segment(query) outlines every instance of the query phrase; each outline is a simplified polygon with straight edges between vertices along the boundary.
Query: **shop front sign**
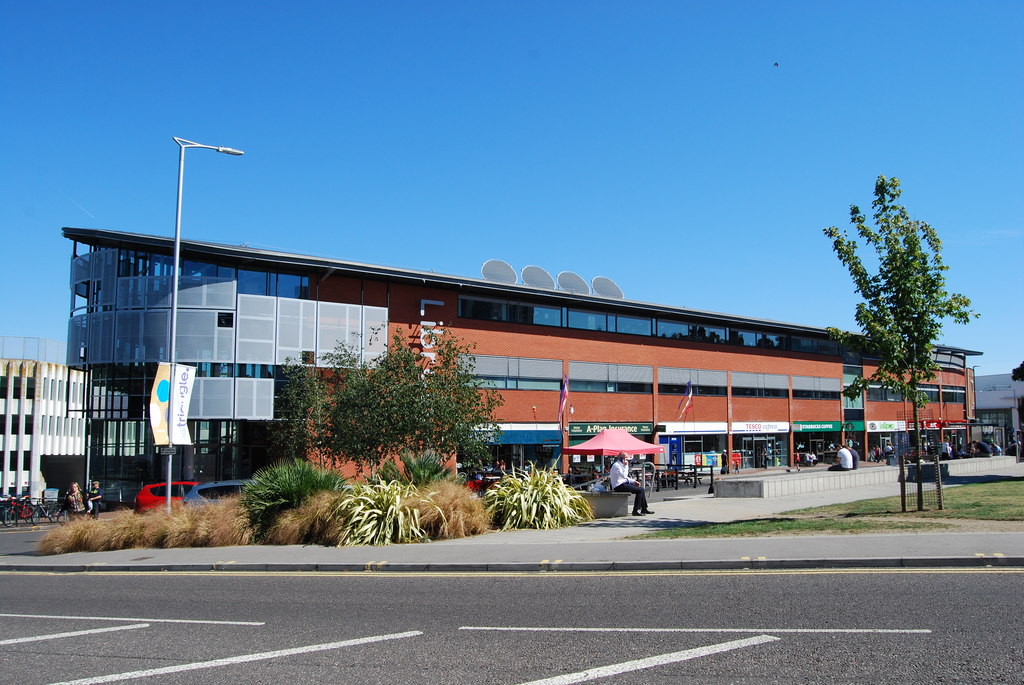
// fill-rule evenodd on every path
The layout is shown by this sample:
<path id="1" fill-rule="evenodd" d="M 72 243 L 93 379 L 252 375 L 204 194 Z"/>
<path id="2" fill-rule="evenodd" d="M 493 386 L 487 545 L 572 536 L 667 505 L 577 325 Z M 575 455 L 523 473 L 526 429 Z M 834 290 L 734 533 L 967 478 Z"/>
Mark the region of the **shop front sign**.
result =
<path id="1" fill-rule="evenodd" d="M 867 421 L 867 432 L 902 432 L 906 431 L 906 421 Z"/>
<path id="2" fill-rule="evenodd" d="M 664 426 L 663 435 L 668 434 L 724 434 L 728 433 L 728 424 L 725 422 L 668 422 L 663 424 Z"/>
<path id="3" fill-rule="evenodd" d="M 581 423 L 570 423 L 568 429 L 568 436 L 596 435 L 601 431 L 607 429 L 614 428 L 626 430 L 628 433 L 638 435 L 651 435 L 654 431 L 654 424 L 649 422 L 623 423 Z"/>
<path id="4" fill-rule="evenodd" d="M 938 430 L 941 426 L 941 422 L 937 420 L 922 419 L 920 420 L 921 428 L 927 430 Z"/>
<path id="5" fill-rule="evenodd" d="M 732 422 L 731 427 L 731 433 L 786 433 L 790 431 L 790 426 L 789 422 L 771 422 L 765 421 L 763 422 Z"/>
<path id="6" fill-rule="evenodd" d="M 839 432 L 842 428 L 842 423 L 838 421 L 795 421 L 793 424 L 793 432 Z"/>

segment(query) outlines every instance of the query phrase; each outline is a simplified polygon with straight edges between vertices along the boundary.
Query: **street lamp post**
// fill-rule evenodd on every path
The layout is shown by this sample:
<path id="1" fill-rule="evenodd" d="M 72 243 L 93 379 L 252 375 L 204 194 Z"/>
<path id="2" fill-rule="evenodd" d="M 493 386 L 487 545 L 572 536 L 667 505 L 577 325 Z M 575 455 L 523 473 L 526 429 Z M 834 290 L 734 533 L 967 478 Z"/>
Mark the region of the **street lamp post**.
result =
<path id="1" fill-rule="evenodd" d="M 179 145 L 179 157 L 175 225 L 172 272 L 170 335 L 168 356 L 173 380 L 176 354 L 177 303 L 179 282 L 181 218 L 185 154 L 187 148 L 209 149 L 226 154 L 240 156 L 244 154 L 242 150 L 220 146 L 208 146 L 174 136 L 174 141 Z M 172 468 L 174 449 L 173 435 L 169 429 L 166 468 L 166 510 L 170 513 L 172 500 Z M 174 415 L 175 393 L 171 392 L 168 399 L 167 427 L 171 427 Z"/>

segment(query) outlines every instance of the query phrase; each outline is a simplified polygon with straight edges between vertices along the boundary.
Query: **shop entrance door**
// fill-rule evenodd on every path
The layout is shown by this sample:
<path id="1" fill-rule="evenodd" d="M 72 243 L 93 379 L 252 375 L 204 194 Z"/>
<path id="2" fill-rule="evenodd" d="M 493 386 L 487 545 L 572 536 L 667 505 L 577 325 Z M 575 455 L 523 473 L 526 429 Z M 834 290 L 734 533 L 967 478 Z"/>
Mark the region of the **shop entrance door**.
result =
<path id="1" fill-rule="evenodd" d="M 763 468 L 788 463 L 787 451 L 782 440 L 771 435 L 745 435 L 740 438 L 740 449 L 742 456 L 744 468 Z"/>

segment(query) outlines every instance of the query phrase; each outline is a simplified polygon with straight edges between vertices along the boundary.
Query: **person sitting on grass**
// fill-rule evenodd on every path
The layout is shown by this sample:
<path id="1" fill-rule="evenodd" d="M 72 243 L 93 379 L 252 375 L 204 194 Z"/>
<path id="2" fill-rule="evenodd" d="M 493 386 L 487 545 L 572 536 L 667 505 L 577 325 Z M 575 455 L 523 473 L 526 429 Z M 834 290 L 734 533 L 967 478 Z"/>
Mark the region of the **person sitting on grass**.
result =
<path id="1" fill-rule="evenodd" d="M 635 493 L 633 509 L 632 513 L 636 516 L 653 514 L 654 512 L 648 509 L 645 490 L 639 482 L 629 477 L 629 458 L 626 453 L 620 453 L 610 470 L 610 482 L 613 491 L 620 492 Z"/>

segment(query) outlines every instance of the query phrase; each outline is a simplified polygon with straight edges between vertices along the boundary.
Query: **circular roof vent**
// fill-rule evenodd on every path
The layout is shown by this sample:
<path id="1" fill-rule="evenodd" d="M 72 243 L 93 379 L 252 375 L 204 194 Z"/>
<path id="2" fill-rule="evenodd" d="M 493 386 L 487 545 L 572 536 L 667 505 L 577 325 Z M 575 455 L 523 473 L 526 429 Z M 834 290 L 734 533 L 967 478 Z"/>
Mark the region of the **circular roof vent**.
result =
<path id="1" fill-rule="evenodd" d="M 594 294 L 605 297 L 619 299 L 623 299 L 624 295 L 620 287 L 612 280 L 606 277 L 601 276 L 597 276 L 592 279 L 592 288 Z"/>
<path id="2" fill-rule="evenodd" d="M 482 264 L 481 273 L 484 279 L 490 281 L 508 284 L 516 284 L 518 279 L 517 273 L 509 264 L 502 260 L 498 259 L 491 259 Z"/>
<path id="3" fill-rule="evenodd" d="M 556 288 L 555 281 L 553 277 L 545 270 L 538 266 L 530 265 L 523 268 L 522 273 L 522 279 L 523 283 L 530 286 L 552 290 Z"/>
<path id="4" fill-rule="evenodd" d="M 569 271 L 563 271 L 558 274 L 557 281 L 559 288 L 564 291 L 576 294 L 590 295 L 590 289 L 587 283 L 576 273 Z"/>

